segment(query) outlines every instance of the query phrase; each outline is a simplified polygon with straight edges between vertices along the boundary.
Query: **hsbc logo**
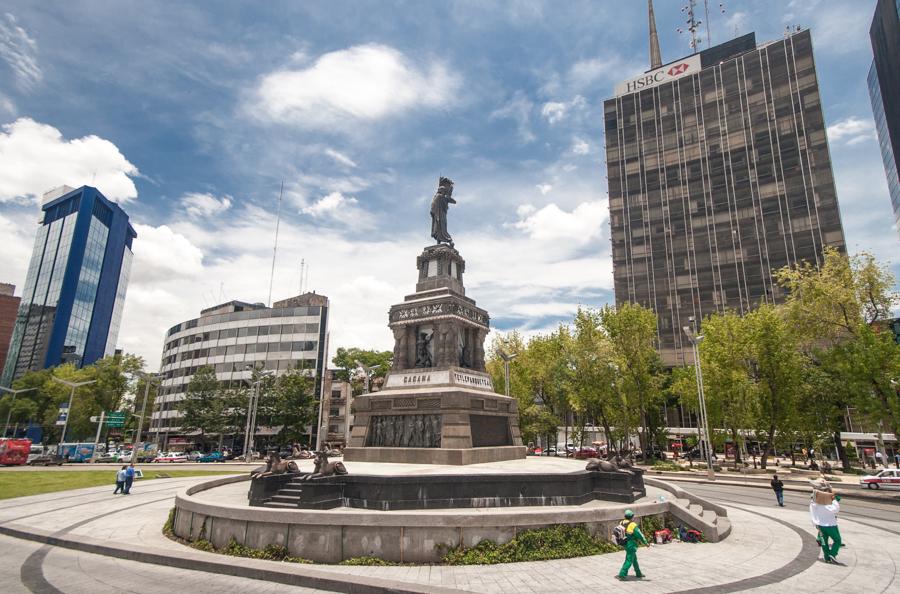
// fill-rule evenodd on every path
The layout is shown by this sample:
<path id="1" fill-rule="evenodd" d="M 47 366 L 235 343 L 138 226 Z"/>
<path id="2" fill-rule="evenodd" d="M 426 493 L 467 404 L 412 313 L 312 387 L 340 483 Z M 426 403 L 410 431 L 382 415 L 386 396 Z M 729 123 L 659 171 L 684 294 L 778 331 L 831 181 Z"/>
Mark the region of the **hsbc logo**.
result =
<path id="1" fill-rule="evenodd" d="M 615 88 L 615 97 L 636 92 L 670 82 L 678 78 L 698 73 L 701 69 L 701 62 L 699 54 L 695 54 L 678 63 L 656 69 L 645 73 L 639 76 L 618 84 Z"/>

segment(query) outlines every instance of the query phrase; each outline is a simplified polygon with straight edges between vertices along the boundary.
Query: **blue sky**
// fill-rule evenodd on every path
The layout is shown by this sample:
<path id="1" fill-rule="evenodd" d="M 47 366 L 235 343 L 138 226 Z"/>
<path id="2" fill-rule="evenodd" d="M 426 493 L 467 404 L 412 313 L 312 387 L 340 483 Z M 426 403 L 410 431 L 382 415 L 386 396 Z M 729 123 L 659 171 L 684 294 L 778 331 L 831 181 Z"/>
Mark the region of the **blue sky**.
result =
<path id="1" fill-rule="evenodd" d="M 261 3 L 29 2 L 12 0 L 0 9 L 0 229 L 4 241 L 0 280 L 23 286 L 40 194 L 54 186 L 92 184 L 124 206 L 139 234 L 119 344 L 157 367 L 165 329 L 215 303 L 232 299 L 264 301 L 268 298 L 275 210 L 282 179 L 285 189 L 273 294 L 276 299 L 298 293 L 301 258 L 309 264 L 308 287 L 332 298 L 332 346 L 391 347 L 387 308 L 414 289 L 416 255 L 430 242 L 428 204 L 441 174 L 454 178 L 457 203 L 450 211 L 449 228 L 467 264 L 466 291 L 491 313 L 496 329 L 538 332 L 570 318 L 579 304 L 599 305 L 613 300 L 601 107 L 617 82 L 647 69 L 645 2 L 271 2 Z M 713 44 L 755 30 L 758 42 L 779 38 L 787 23 L 811 28 L 845 230 L 850 251 L 869 250 L 888 261 L 898 248 L 865 82 L 871 56 L 868 34 L 874 1 L 805 0 L 801 2 L 747 1 L 710 2 Z M 664 62 L 689 54 L 687 39 L 675 31 L 683 23 L 680 1 L 657 0 L 656 11 Z"/>

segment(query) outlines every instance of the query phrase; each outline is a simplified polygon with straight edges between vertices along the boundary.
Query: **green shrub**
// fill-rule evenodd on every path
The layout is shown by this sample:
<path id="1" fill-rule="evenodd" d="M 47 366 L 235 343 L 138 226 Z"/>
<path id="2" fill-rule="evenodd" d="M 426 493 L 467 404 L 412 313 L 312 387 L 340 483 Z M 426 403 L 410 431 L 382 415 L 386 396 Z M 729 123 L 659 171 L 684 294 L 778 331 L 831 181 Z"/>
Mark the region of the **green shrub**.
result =
<path id="1" fill-rule="evenodd" d="M 174 523 L 176 510 L 173 506 L 169 511 L 166 522 L 164 523 L 163 530 L 163 534 L 171 538 L 174 534 Z"/>
<path id="2" fill-rule="evenodd" d="M 356 566 L 387 566 L 398 565 L 398 563 L 387 561 L 378 557 L 366 556 L 361 557 L 355 557 L 340 562 L 339 565 Z"/>
<path id="3" fill-rule="evenodd" d="M 603 554 L 618 551 L 619 547 L 602 539 L 591 536 L 582 525 L 559 525 L 551 527 L 524 531 L 507 543 L 500 545 L 485 539 L 472 548 L 461 547 L 448 551 L 441 560 L 447 565 L 463 565 L 490 564 L 557 559 Z"/>
<path id="4" fill-rule="evenodd" d="M 657 515 L 653 516 L 640 517 L 641 531 L 648 540 L 652 540 L 654 532 L 665 528 L 665 521 L 663 516 Z"/>
<path id="5" fill-rule="evenodd" d="M 651 470 L 658 471 L 665 471 L 677 472 L 685 470 L 681 466 L 673 461 L 655 460 L 651 466 Z"/>
<path id="6" fill-rule="evenodd" d="M 202 551 L 211 552 L 217 552 L 215 548 L 212 543 L 207 540 L 203 539 L 199 539 L 190 543 L 191 547 Z"/>

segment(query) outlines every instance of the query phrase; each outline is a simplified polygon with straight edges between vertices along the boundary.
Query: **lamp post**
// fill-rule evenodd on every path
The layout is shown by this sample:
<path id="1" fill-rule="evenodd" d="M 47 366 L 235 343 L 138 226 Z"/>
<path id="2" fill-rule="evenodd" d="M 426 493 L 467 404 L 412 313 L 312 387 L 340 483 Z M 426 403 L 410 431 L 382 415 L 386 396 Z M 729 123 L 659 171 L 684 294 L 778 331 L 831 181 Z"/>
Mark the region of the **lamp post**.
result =
<path id="1" fill-rule="evenodd" d="M 244 449 L 244 456 L 246 464 L 252 462 L 252 452 L 256 426 L 255 428 L 261 382 L 264 378 L 272 375 L 272 371 L 261 371 L 258 379 L 254 381 L 244 378 L 252 387 L 249 398 L 247 414 L 247 422 L 245 430 Z M 253 371 L 257 371 L 254 366 L 247 365 L 245 369 Z"/>
<path id="2" fill-rule="evenodd" d="M 517 357 L 518 353 L 507 353 L 502 350 L 498 350 L 499 354 L 504 361 L 505 377 L 505 394 L 508 398 L 510 395 L 510 376 L 509 367 L 510 361 Z"/>
<path id="3" fill-rule="evenodd" d="M 0 386 L 0 390 L 12 394 L 12 400 L 5 424 L 3 436 L 6 436 L 11 417 L 12 407 L 18 394 L 26 392 L 33 391 L 39 389 L 36 387 L 25 389 L 14 390 L 9 388 L 1 387 Z"/>
<path id="4" fill-rule="evenodd" d="M 143 373 L 141 374 L 145 381 L 145 387 L 141 411 L 139 418 L 139 424 L 133 440 L 132 459 L 136 459 L 136 451 L 137 445 L 140 440 L 140 436 L 142 432 L 150 386 L 153 380 L 159 381 L 161 377 L 157 374 L 149 374 Z"/>
<path id="5" fill-rule="evenodd" d="M 54 376 L 50 376 L 52 380 L 70 387 L 71 389 L 65 420 L 59 444 L 64 444 L 67 431 L 67 427 L 70 415 L 76 388 L 86 385 L 96 383 L 97 380 L 93 380 L 81 382 L 72 382 L 60 379 Z"/>
<path id="6" fill-rule="evenodd" d="M 364 374 L 364 393 L 368 395 L 370 388 L 370 376 L 372 372 L 382 365 L 378 364 L 368 367 L 356 359 L 355 363 L 358 369 L 362 370 Z"/>
<path id="7" fill-rule="evenodd" d="M 696 323 L 692 315 L 689 319 L 691 326 L 684 326 L 683 331 L 692 345 L 695 365 L 700 410 L 701 422 L 703 429 L 708 475 L 709 480 L 714 481 L 716 476 L 713 467 L 711 436 L 706 408 L 701 364 L 699 352 L 699 343 L 703 340 L 703 336 L 695 333 Z"/>

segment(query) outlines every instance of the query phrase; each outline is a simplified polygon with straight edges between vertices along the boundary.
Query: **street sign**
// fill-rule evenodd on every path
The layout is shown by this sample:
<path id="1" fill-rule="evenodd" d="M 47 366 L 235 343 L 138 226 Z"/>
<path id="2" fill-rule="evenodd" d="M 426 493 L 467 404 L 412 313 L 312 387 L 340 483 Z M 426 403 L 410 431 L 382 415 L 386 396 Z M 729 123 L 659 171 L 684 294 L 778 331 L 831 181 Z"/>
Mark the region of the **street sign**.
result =
<path id="1" fill-rule="evenodd" d="M 90 422 L 95 423 L 99 422 L 100 421 L 100 417 L 98 416 L 91 416 L 90 418 Z"/>
<path id="2" fill-rule="evenodd" d="M 57 420 L 55 424 L 58 426 L 64 426 L 66 423 L 66 421 L 68 413 L 66 412 L 59 412 Z"/>
<path id="3" fill-rule="evenodd" d="M 116 427 L 120 428 L 124 426 L 125 422 L 126 412 L 110 412 L 107 416 L 107 425 L 111 428 Z"/>

